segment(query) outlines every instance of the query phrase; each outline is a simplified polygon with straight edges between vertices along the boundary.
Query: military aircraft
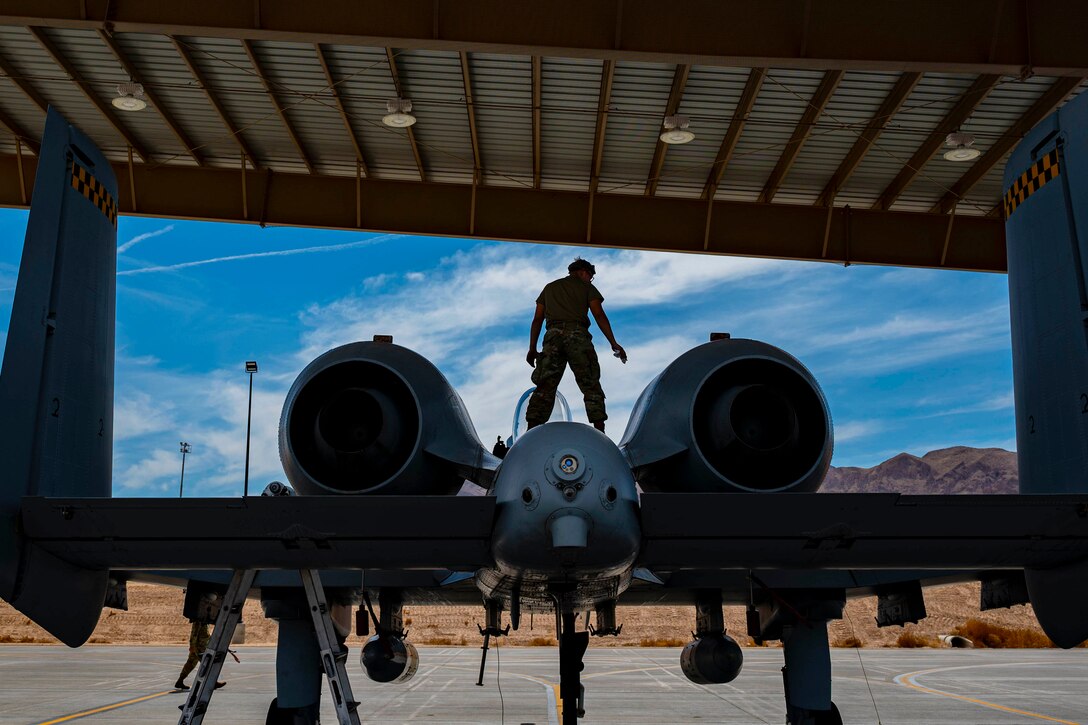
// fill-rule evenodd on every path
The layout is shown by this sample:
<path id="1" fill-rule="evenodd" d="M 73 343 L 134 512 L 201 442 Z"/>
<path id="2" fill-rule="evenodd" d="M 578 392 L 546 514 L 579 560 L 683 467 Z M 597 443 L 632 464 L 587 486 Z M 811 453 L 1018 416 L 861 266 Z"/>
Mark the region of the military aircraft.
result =
<path id="1" fill-rule="evenodd" d="M 281 459 L 289 481 L 243 499 L 111 499 L 117 187 L 109 163 L 83 134 L 54 111 L 48 113 L 0 382 L 0 457 L 7 467 L 0 489 L 0 596 L 71 647 L 85 643 L 119 581 L 131 576 L 187 583 L 194 618 L 203 594 L 218 594 L 217 624 L 180 722 L 202 721 L 229 636 L 247 596 L 259 597 L 266 615 L 279 621 L 276 694 L 267 722 L 316 723 L 322 673 L 329 677 L 340 722 L 359 722 L 343 665 L 346 654 L 332 620 L 363 598 L 359 629 L 375 629 L 361 656 L 368 676 L 383 682 L 402 682 L 414 673 L 419 657 L 402 632 L 401 607 L 415 603 L 479 604 L 486 610 L 487 638 L 518 627 L 526 611 L 555 615 L 564 725 L 573 725 L 588 711 L 578 673 L 590 636 L 619 634 L 616 604 L 692 604 L 695 639 L 681 652 L 682 671 L 696 683 L 728 683 L 741 671 L 742 652 L 723 625 L 722 604 L 746 606 L 749 637 L 783 641 L 785 711 L 791 725 L 842 723 L 832 697 L 827 622 L 840 617 L 847 594 L 877 594 L 881 624 L 900 624 L 925 617 L 922 582 L 981 579 L 983 608 L 1031 602 L 1045 631 L 1060 647 L 1072 647 L 1088 637 L 1088 313 L 1083 242 L 1085 195 L 1076 175 L 1088 165 L 1088 129 L 1088 96 L 1081 96 L 1030 133 L 1008 162 L 1006 203 L 1021 496 L 952 497 L 815 493 L 828 470 L 833 448 L 832 418 L 817 382 L 799 361 L 769 344 L 722 335 L 677 357 L 641 394 L 620 445 L 588 426 L 560 420 L 523 432 L 500 461 L 481 444 L 460 398 L 433 363 L 385 338 L 345 345 L 320 356 L 302 371 L 286 398 L 280 428 Z M 486 496 L 456 496 L 466 479 L 488 490 Z M 582 612 L 595 612 L 595 623 L 578 622 Z"/>

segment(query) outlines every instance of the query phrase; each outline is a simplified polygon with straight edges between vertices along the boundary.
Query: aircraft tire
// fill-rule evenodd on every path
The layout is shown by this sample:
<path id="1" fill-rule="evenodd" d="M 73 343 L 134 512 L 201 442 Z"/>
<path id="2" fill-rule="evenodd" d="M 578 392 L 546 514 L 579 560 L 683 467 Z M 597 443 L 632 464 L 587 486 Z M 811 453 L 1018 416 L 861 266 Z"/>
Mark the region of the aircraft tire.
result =
<path id="1" fill-rule="evenodd" d="M 832 702 L 830 709 L 825 711 L 817 711 L 798 708 L 792 710 L 787 716 L 787 725 L 843 725 L 843 721 L 836 705 Z"/>
<path id="2" fill-rule="evenodd" d="M 270 703 L 266 718 L 265 725 L 319 725 L 319 713 L 317 705 L 300 708 L 278 708 L 278 698 L 274 698 Z"/>
<path id="3" fill-rule="evenodd" d="M 832 701 L 831 708 L 827 711 L 816 713 L 815 721 L 816 725 L 843 725 L 843 721 L 836 705 Z"/>

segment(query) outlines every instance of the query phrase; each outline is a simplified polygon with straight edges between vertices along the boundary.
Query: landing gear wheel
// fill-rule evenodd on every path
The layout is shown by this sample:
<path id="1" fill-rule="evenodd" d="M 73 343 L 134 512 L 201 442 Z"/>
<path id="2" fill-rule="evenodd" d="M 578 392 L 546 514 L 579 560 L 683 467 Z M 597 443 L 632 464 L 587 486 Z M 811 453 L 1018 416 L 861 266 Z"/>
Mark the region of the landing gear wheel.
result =
<path id="1" fill-rule="evenodd" d="M 815 721 L 816 725 L 843 725 L 843 721 L 836 705 L 832 702 L 830 710 L 816 713 Z"/>
<path id="2" fill-rule="evenodd" d="M 830 710 L 824 710 L 818 711 L 799 708 L 790 708 L 787 717 L 787 725 L 843 725 L 843 721 L 836 705 L 832 701 Z"/>
<path id="3" fill-rule="evenodd" d="M 575 613 L 564 612 L 561 616 L 561 626 L 559 639 L 560 671 L 560 697 L 562 705 L 562 725 L 577 725 L 577 720 L 585 715 L 584 704 L 584 689 L 580 681 L 580 674 L 584 668 L 583 659 L 587 649 L 590 635 L 588 631 L 575 631 Z"/>
<path id="4" fill-rule="evenodd" d="M 319 704 L 301 708 L 278 708 L 278 698 L 274 698 L 271 702 L 266 717 L 265 725 L 320 725 L 319 712 Z"/>

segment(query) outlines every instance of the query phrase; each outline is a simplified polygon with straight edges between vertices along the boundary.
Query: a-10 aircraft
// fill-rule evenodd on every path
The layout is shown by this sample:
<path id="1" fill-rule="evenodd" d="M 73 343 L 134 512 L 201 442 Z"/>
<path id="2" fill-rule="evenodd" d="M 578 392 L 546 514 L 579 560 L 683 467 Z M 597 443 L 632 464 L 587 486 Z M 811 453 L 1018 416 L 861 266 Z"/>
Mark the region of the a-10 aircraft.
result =
<path id="1" fill-rule="evenodd" d="M 267 723 L 316 723 L 322 674 L 329 676 L 339 721 L 359 722 L 344 668 L 345 650 L 328 615 L 364 601 L 376 628 L 361 657 L 369 677 L 402 682 L 414 673 L 419 657 L 402 632 L 401 607 L 416 603 L 481 605 L 490 637 L 519 626 L 527 611 L 555 615 L 563 725 L 591 716 L 578 675 L 590 636 L 617 634 L 616 604 L 691 604 L 695 638 L 681 653 L 682 671 L 696 683 L 726 683 L 740 674 L 743 653 L 723 625 L 723 604 L 746 605 L 749 637 L 783 642 L 785 711 L 790 725 L 841 723 L 832 695 L 827 622 L 841 617 L 847 594 L 877 594 L 880 624 L 902 624 L 925 616 L 921 582 L 981 579 L 983 608 L 1031 602 L 1045 632 L 1062 648 L 1088 639 L 1088 286 L 1085 282 L 1088 193 L 1078 174 L 1088 170 L 1087 93 L 1032 130 L 1008 162 L 1006 209 L 1021 496 L 955 497 L 817 493 L 831 461 L 834 429 L 824 396 L 805 366 L 783 351 L 756 340 L 719 338 L 683 353 L 642 392 L 619 446 L 588 425 L 555 421 L 523 433 L 501 461 L 482 446 L 460 398 L 433 364 L 410 350 L 387 341 L 357 342 L 327 352 L 305 368 L 286 397 L 280 428 L 281 460 L 295 495 L 215 499 L 111 499 L 117 187 L 109 163 L 80 131 L 51 110 L 46 125 L 0 381 L 0 596 L 71 647 L 85 643 L 118 583 L 133 575 L 188 585 L 188 600 L 218 594 L 218 623 L 180 722 L 201 722 L 232 626 L 247 595 L 259 599 L 267 616 L 278 620 L 277 691 Z M 454 496 L 467 479 L 487 489 L 486 496 Z"/>

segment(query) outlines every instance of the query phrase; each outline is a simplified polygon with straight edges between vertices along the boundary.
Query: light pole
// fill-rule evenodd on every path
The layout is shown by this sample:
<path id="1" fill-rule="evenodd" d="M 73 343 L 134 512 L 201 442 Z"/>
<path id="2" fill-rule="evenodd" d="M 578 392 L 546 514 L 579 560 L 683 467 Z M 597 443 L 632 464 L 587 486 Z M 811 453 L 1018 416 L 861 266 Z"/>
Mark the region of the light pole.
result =
<path id="1" fill-rule="evenodd" d="M 179 487 L 179 498 L 183 496 L 185 461 L 186 455 L 191 452 L 192 448 L 190 443 L 182 441 L 180 444 L 180 451 L 182 455 L 182 460 L 181 475 Z"/>
<path id="2" fill-rule="evenodd" d="M 246 452 L 243 497 L 248 496 L 248 484 L 250 451 L 251 421 L 252 407 L 253 381 L 253 375 L 258 372 L 258 365 L 256 361 L 246 361 L 245 366 L 245 371 L 249 376 L 249 397 L 247 419 Z"/>

